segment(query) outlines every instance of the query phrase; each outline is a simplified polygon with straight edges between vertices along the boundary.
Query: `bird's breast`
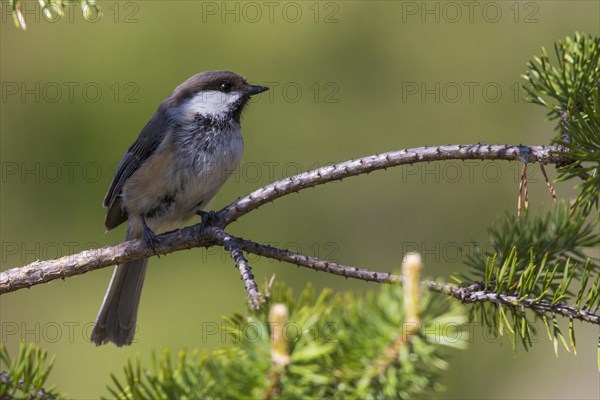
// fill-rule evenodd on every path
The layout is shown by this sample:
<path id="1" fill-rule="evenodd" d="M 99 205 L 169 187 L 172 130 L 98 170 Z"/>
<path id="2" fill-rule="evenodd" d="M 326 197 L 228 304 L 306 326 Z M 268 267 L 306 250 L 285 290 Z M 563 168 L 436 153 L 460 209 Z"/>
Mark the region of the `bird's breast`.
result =
<path id="1" fill-rule="evenodd" d="M 143 164 L 124 185 L 122 195 L 122 203 L 129 215 L 143 215 L 151 229 L 156 232 L 176 229 L 205 207 L 238 166 L 243 152 L 243 141 L 238 124 L 232 124 L 221 129 L 187 129 L 171 132 L 166 141 Z"/>

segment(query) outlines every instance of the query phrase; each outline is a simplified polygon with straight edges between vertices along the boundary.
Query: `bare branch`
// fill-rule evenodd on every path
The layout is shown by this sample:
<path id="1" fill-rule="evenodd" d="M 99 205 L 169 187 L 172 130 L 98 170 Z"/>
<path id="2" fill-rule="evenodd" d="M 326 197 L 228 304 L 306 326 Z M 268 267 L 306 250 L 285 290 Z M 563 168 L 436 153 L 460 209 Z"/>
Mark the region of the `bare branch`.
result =
<path id="1" fill-rule="evenodd" d="M 233 237 L 226 233 L 223 229 L 216 227 L 210 227 L 205 230 L 206 233 L 215 237 L 218 241 L 230 254 L 240 272 L 241 278 L 243 280 L 245 289 L 248 294 L 249 307 L 254 310 L 259 310 L 262 305 L 262 298 L 260 291 L 257 286 L 249 264 L 238 244 Z"/>
<path id="2" fill-rule="evenodd" d="M 194 226 L 164 234 L 159 236 L 159 243 L 155 246 L 156 254 L 151 247 L 146 247 L 141 240 L 128 241 L 112 246 L 108 246 L 93 250 L 88 250 L 72 255 L 66 256 L 53 260 L 37 261 L 22 267 L 10 269 L 0 273 L 0 294 L 6 293 L 59 279 L 81 274 L 97 269 L 126 262 L 174 252 L 179 250 L 211 246 L 215 244 L 214 237 L 200 234 L 204 225 L 199 224 Z"/>
<path id="3" fill-rule="evenodd" d="M 467 160 L 471 159 L 520 161 L 526 163 L 538 162 L 544 164 L 555 164 L 568 162 L 568 157 L 554 153 L 560 149 L 558 146 L 517 146 L 476 144 L 474 145 L 452 145 L 429 147 L 423 147 L 393 151 L 369 156 L 324 167 L 298 174 L 270 184 L 258 189 L 234 202 L 217 213 L 222 219 L 223 227 L 251 211 L 282 196 L 308 188 L 349 177 L 397 166 L 422 162 L 449 160 Z"/>
<path id="4" fill-rule="evenodd" d="M 492 291 L 483 290 L 484 282 L 475 282 L 468 286 L 462 287 L 442 282 L 425 280 L 421 282 L 431 291 L 446 294 L 465 303 L 489 302 L 514 307 L 522 307 L 542 313 L 552 313 L 575 319 L 600 325 L 600 315 L 589 312 L 585 310 L 581 310 L 559 303 L 554 304 L 545 300 L 535 301 L 531 299 L 521 299 L 517 296 L 496 293 Z M 379 272 L 368 269 L 354 267 L 326 261 L 316 258 L 295 253 L 286 250 L 264 245 L 232 236 L 239 244 L 242 249 L 248 252 L 324 272 L 360 280 L 382 283 L 389 283 L 402 282 L 402 277 L 394 274 Z"/>
<path id="5" fill-rule="evenodd" d="M 553 153 L 561 149 L 555 146 L 516 146 L 475 144 L 477 145 L 453 145 L 417 148 L 394 151 L 352 160 L 306 172 L 269 184 L 239 199 L 212 216 L 212 225 L 223 228 L 241 216 L 263 205 L 287 194 L 333 181 L 385 168 L 414 163 L 458 159 L 519 160 L 526 162 L 555 163 L 565 163 L 566 158 Z M 9 269 L 0 274 L 0 294 L 5 293 L 58 279 L 80 274 L 96 269 L 125 262 L 190 248 L 215 245 L 208 236 L 201 238 L 199 234 L 202 228 L 199 224 L 192 227 L 161 235 L 159 244 L 155 253 L 137 241 L 125 242 L 117 246 L 110 246 L 95 250 L 91 250 L 53 260 L 35 262 L 20 268 Z"/>
<path id="6" fill-rule="evenodd" d="M 372 282 L 383 283 L 390 283 L 401 282 L 401 277 L 390 273 L 379 272 L 368 269 L 348 266 L 288 251 L 283 249 L 261 244 L 248 240 L 232 236 L 239 245 L 241 249 L 251 253 L 308 268 L 318 271 L 340 276 Z"/>
<path id="7" fill-rule="evenodd" d="M 479 159 L 484 160 L 516 160 L 526 163 L 536 162 L 555 164 L 567 162 L 567 157 L 553 153 L 559 150 L 556 146 L 514 146 L 477 144 L 473 145 L 454 145 L 408 149 L 374 155 L 329 166 L 306 172 L 269 184 L 239 199 L 215 214 L 211 221 L 161 235 L 155 249 L 148 248 L 140 241 L 131 241 L 94 250 L 88 250 L 54 260 L 38 261 L 25 266 L 4 271 L 0 275 L 0 294 L 9 292 L 58 279 L 85 273 L 89 271 L 125 262 L 197 247 L 223 246 L 231 253 L 241 273 L 252 301 L 258 292 L 247 262 L 241 250 L 288 262 L 320 271 L 352 278 L 383 283 L 400 282 L 401 276 L 337 264 L 240 239 L 228 234 L 221 229 L 251 211 L 282 196 L 307 188 L 389 167 L 430 161 Z M 429 290 L 443 293 L 465 302 L 487 302 L 528 308 L 544 313 L 554 313 L 600 325 L 600 316 L 560 304 L 528 299 L 520 300 L 513 296 L 484 291 L 480 282 L 464 288 L 440 282 L 424 281 Z"/>

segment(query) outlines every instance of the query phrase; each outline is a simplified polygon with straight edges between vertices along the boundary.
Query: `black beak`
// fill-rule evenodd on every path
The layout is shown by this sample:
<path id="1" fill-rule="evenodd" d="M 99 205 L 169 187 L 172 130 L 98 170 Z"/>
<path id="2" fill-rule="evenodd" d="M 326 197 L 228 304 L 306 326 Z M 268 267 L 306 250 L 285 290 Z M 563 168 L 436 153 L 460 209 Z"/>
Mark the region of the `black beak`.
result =
<path id="1" fill-rule="evenodd" d="M 268 90 L 269 88 L 264 86 L 252 85 L 253 86 L 249 86 L 246 91 L 246 95 L 251 96 L 261 93 Z"/>

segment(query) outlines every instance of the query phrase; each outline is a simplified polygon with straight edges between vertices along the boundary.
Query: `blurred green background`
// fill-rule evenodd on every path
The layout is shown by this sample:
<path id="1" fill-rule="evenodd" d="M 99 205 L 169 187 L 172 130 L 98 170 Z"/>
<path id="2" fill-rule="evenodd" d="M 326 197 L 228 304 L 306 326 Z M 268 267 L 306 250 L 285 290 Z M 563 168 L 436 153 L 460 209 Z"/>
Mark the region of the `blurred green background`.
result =
<path id="1" fill-rule="evenodd" d="M 24 3 L 28 31 L 16 30 L 6 1 L 2 5 L 1 44 L 1 240 L 2 270 L 121 241 L 123 228 L 105 234 L 101 202 L 119 160 L 159 104 L 175 86 L 199 71 L 222 68 L 243 74 L 251 82 L 273 88 L 254 101 L 242 120 L 246 148 L 241 168 L 222 189 L 212 207 L 217 209 L 269 182 L 311 168 L 379 152 L 416 146 L 455 143 L 547 144 L 555 133 L 542 108 L 522 102 L 518 87 L 526 62 L 544 46 L 550 50 L 555 40 L 580 31 L 599 34 L 600 3 L 590 1 L 464 2 L 278 2 L 98 1 L 103 14 L 86 23 L 79 7 L 69 7 L 63 17 L 49 22 L 36 1 Z M 516 213 L 517 163 L 452 162 L 393 169 L 330 184 L 280 199 L 235 222 L 228 230 L 236 235 L 349 264 L 388 271 L 398 268 L 403 252 L 416 249 L 425 256 L 427 276 L 448 278 L 453 273 L 466 271 L 463 262 L 472 240 L 486 245 L 486 227 L 505 210 Z M 110 372 L 119 373 L 126 360 L 140 353 L 147 362 L 150 349 L 215 348 L 223 344 L 219 335 L 205 335 L 225 314 L 245 309 L 245 292 L 231 261 L 221 250 L 194 249 L 151 260 L 139 314 L 137 342 L 129 348 L 95 347 L 86 340 L 112 272 L 111 268 L 5 295 L 1 299 L 2 340 L 14 355 L 20 339 L 38 343 L 58 358 L 50 380 L 74 398 L 95 398 L 104 393 Z M 556 359 L 542 324 L 535 349 L 513 358 L 509 342 L 490 340 L 476 325 L 469 350 L 451 353 L 444 398 L 599 398 L 595 350 L 598 329 L 577 323 L 578 357 L 561 349 Z M 250 256 L 255 276 L 260 283 L 274 275 L 299 291 L 310 281 L 318 288 L 361 291 L 377 287 Z M 531 205 L 535 210 L 551 202 L 538 168 L 532 167 L 529 184 Z M 556 185 L 560 198 L 573 194 L 569 185 Z"/>

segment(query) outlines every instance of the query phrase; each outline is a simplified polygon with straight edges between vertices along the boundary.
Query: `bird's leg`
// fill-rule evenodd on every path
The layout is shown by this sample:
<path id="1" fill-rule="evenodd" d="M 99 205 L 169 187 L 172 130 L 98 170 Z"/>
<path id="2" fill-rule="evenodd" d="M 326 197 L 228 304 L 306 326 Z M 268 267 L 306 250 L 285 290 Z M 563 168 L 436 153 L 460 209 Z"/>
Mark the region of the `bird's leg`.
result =
<path id="1" fill-rule="evenodd" d="M 151 248 L 156 255 L 156 247 L 159 243 L 159 240 L 157 236 L 148 226 L 145 219 L 144 215 L 142 215 L 141 218 L 143 229 L 143 240 L 146 245 Z"/>

